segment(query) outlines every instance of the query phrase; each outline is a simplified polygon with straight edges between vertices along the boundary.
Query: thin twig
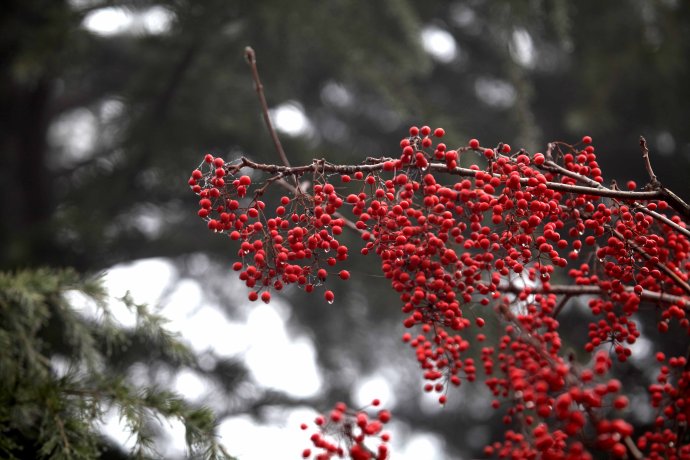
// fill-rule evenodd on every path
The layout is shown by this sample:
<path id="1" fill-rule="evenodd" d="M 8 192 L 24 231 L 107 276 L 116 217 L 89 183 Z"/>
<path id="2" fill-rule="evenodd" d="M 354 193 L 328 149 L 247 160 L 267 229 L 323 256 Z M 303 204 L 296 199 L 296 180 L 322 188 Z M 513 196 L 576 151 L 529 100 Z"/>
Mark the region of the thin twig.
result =
<path id="1" fill-rule="evenodd" d="M 590 178 L 569 170 L 558 164 L 554 161 L 549 160 L 542 165 L 542 169 L 548 170 L 574 179 L 591 187 L 602 189 L 607 188 Z"/>
<path id="2" fill-rule="evenodd" d="M 245 47 L 245 56 L 252 72 L 252 77 L 255 85 L 255 89 L 257 93 L 262 110 L 264 120 L 276 150 L 282 162 L 286 167 L 290 168 L 290 163 L 280 141 L 271 119 L 267 103 L 258 71 L 255 51 L 250 47 Z M 298 179 L 294 175 L 295 187 L 299 193 L 300 190 Z"/>
<path id="3" fill-rule="evenodd" d="M 641 135 L 639 141 L 645 166 L 646 169 L 650 177 L 650 185 L 654 188 L 661 186 L 657 178 L 657 177 L 653 171 L 651 163 L 649 156 L 649 151 L 647 145 L 646 139 Z"/>
<path id="4" fill-rule="evenodd" d="M 553 143 L 548 143 L 546 152 L 545 156 L 548 161 L 554 160 L 553 159 L 553 149 L 555 148 L 555 144 Z"/>
<path id="5" fill-rule="evenodd" d="M 563 309 L 572 296 L 572 294 L 567 294 L 563 296 L 563 297 L 556 306 L 553 311 L 552 316 L 554 318 L 556 318 L 560 313 Z"/>
<path id="6" fill-rule="evenodd" d="M 654 174 L 649 156 L 649 152 L 645 138 L 641 136 L 640 139 L 640 144 L 645 165 L 645 166 L 650 177 L 650 186 L 654 189 L 661 191 L 667 201 L 671 207 L 685 217 L 686 221 L 690 219 L 690 206 L 683 200 L 670 190 L 662 186 L 656 175 Z"/>
<path id="7" fill-rule="evenodd" d="M 645 457 L 644 456 L 640 450 L 639 450 L 630 436 L 627 436 L 624 438 L 624 442 L 631 454 L 635 459 L 642 459 Z"/>
<path id="8" fill-rule="evenodd" d="M 334 212 L 333 215 L 334 217 L 342 219 L 345 225 L 346 226 L 352 230 L 361 234 L 363 234 L 364 230 L 357 227 L 355 223 L 351 220 L 344 216 L 342 213 L 338 212 Z"/>

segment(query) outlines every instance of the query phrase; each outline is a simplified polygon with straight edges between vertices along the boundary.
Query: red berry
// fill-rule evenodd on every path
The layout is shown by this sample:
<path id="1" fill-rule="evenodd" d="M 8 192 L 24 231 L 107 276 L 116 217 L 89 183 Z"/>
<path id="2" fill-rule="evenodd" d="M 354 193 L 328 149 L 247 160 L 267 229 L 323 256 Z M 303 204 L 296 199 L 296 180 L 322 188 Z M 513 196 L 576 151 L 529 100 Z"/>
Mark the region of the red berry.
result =
<path id="1" fill-rule="evenodd" d="M 350 274 L 349 271 L 345 270 L 341 270 L 339 273 L 339 277 L 344 280 L 348 280 L 350 278 Z"/>
<path id="2" fill-rule="evenodd" d="M 470 148 L 475 149 L 477 149 L 479 146 L 479 142 L 478 140 L 473 138 L 473 139 L 470 140 L 469 143 Z"/>
<path id="3" fill-rule="evenodd" d="M 444 129 L 440 128 L 436 128 L 434 131 L 434 136 L 440 138 L 444 136 L 445 134 L 445 133 Z"/>
<path id="4" fill-rule="evenodd" d="M 431 128 L 428 126 L 423 126 L 420 130 L 421 135 L 424 136 L 428 136 L 431 132 Z"/>
<path id="5" fill-rule="evenodd" d="M 613 404 L 616 409 L 623 409 L 628 406 L 629 401 L 627 397 L 623 396 L 620 396 L 615 399 Z"/>
<path id="6" fill-rule="evenodd" d="M 378 414 L 378 418 L 382 423 L 386 423 L 390 421 L 391 417 L 391 415 L 389 411 L 387 410 L 381 410 Z"/>
<path id="7" fill-rule="evenodd" d="M 250 291 L 248 295 L 248 299 L 251 301 L 256 301 L 258 298 L 258 293 L 254 291 Z"/>
<path id="8" fill-rule="evenodd" d="M 266 291 L 261 294 L 261 300 L 265 303 L 269 303 L 271 298 L 271 294 L 268 292 Z"/>
<path id="9" fill-rule="evenodd" d="M 585 136 L 582 138 L 582 142 L 585 144 L 591 144 L 592 142 L 592 138 L 589 136 Z"/>
<path id="10" fill-rule="evenodd" d="M 484 155 L 487 159 L 491 159 L 493 158 L 495 154 L 493 150 L 491 149 L 485 149 L 484 151 Z"/>
<path id="11" fill-rule="evenodd" d="M 611 451 L 612 451 L 613 456 L 621 458 L 625 456 L 627 452 L 627 449 L 624 444 L 623 444 L 619 442 L 615 443 Z"/>
<path id="12" fill-rule="evenodd" d="M 628 189 L 629 190 L 631 191 L 636 189 L 637 187 L 637 185 L 635 181 L 629 180 L 626 185 Z"/>
<path id="13" fill-rule="evenodd" d="M 327 290 L 326 292 L 325 290 L 324 296 L 327 302 L 329 303 L 333 303 L 334 301 L 334 294 L 331 290 Z"/>

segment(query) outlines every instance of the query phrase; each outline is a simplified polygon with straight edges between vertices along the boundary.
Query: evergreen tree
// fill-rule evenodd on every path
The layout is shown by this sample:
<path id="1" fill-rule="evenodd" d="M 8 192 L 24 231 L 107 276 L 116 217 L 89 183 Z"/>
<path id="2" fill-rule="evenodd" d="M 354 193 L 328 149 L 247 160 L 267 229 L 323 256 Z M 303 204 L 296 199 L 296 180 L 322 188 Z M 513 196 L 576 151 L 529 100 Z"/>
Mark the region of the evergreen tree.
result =
<path id="1" fill-rule="evenodd" d="M 113 366 L 113 362 L 120 362 L 138 344 L 163 355 L 172 363 L 194 367 L 198 365 L 189 349 L 164 328 L 164 319 L 148 310 L 145 305 L 135 303 L 128 295 L 118 300 L 136 315 L 136 327 L 128 331 L 114 320 L 108 306 L 110 301 L 100 278 L 84 279 L 72 270 L 39 269 L 0 274 L 0 347 L 0 371 L 3 377 L 0 383 L 0 450 L 3 458 L 45 458 L 66 459 L 127 458 L 120 448 L 104 438 L 97 428 L 109 409 L 116 412 L 135 442 L 131 455 L 135 458 L 158 458 L 154 439 L 165 419 L 177 419 L 185 425 L 188 454 L 192 458 L 230 458 L 216 438 L 214 413 L 207 407 L 195 407 L 168 389 L 151 386 L 135 386 L 125 378 L 121 366 Z M 87 316 L 74 307 L 77 296 L 97 313 Z"/>

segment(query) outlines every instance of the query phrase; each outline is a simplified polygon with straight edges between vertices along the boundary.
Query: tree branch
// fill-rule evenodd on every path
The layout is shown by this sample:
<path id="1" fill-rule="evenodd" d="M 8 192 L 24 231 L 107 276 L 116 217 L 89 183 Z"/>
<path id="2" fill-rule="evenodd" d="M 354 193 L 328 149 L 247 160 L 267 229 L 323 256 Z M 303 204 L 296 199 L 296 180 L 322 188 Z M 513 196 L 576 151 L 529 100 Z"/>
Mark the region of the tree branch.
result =
<path id="1" fill-rule="evenodd" d="M 370 172 L 383 170 L 385 162 L 354 165 L 339 165 L 328 163 L 313 163 L 306 165 L 294 167 L 263 164 L 254 162 L 245 157 L 241 157 L 242 166 L 264 171 L 272 174 L 279 173 L 286 175 L 299 176 L 309 172 L 317 172 L 349 174 L 359 171 L 364 172 Z M 642 199 L 647 200 L 664 198 L 664 194 L 660 191 L 632 191 L 614 190 L 604 187 L 597 183 L 600 187 L 574 185 L 555 182 L 546 182 L 545 184 L 549 189 L 582 195 L 588 195 L 623 199 L 628 200 Z M 475 177 L 478 171 L 469 168 L 457 167 L 450 169 L 444 163 L 429 163 L 428 171 L 437 171 L 467 177 Z M 529 178 L 520 178 L 521 184 L 528 184 Z"/>
<path id="2" fill-rule="evenodd" d="M 655 211 L 650 210 L 645 206 L 639 203 L 635 203 L 635 208 L 636 210 L 648 215 L 661 222 L 662 222 L 671 227 L 677 232 L 685 236 L 690 239 L 690 232 L 687 228 L 683 227 L 669 219 L 665 216 Z"/>
<path id="3" fill-rule="evenodd" d="M 608 196 L 614 198 L 621 198 L 628 199 L 630 192 L 626 191 L 612 190 L 605 187 L 601 184 L 583 175 L 570 171 L 563 167 L 552 161 L 547 161 L 542 165 L 542 169 L 567 176 L 587 185 L 602 190 L 610 190 L 619 196 L 603 195 L 600 196 Z M 690 238 L 690 230 L 681 226 L 659 213 L 648 209 L 648 207 L 640 203 L 633 203 L 634 209 L 649 215 L 655 219 L 670 226 L 675 230 L 689 238 Z M 690 216 L 690 212 L 686 213 L 687 211 L 682 207 L 686 204 L 673 193 L 662 188 L 657 188 L 658 195 L 656 198 L 668 198 L 670 193 L 676 199 L 676 206 L 673 206 L 673 201 L 669 200 L 672 207 L 683 215 Z"/>
<path id="4" fill-rule="evenodd" d="M 646 191 L 627 191 L 610 189 L 587 177 L 571 171 L 551 161 L 547 161 L 541 168 L 552 172 L 561 174 L 588 185 L 582 186 L 548 181 L 545 185 L 550 189 L 565 192 L 627 200 L 644 199 L 661 199 L 666 197 L 665 189 Z M 337 165 L 325 162 L 313 162 L 308 165 L 293 167 L 288 165 L 282 166 L 257 163 L 242 156 L 241 164 L 236 168 L 247 167 L 273 174 L 281 174 L 285 176 L 294 176 L 296 185 L 298 182 L 297 177 L 307 173 L 315 172 L 349 174 L 359 171 L 364 172 L 370 172 L 383 170 L 385 161 L 389 161 L 389 158 L 369 158 L 366 164 L 354 165 Z M 649 209 L 641 203 L 633 202 L 634 208 L 671 227 L 679 233 L 690 238 L 690 231 L 667 217 L 655 211 Z M 476 177 L 477 170 L 459 167 L 449 169 L 445 164 L 437 163 L 430 163 L 427 169 L 467 177 Z M 523 178 L 519 180 L 523 184 L 528 184 L 528 178 Z M 298 187 L 296 191 L 301 192 Z"/>
<path id="5" fill-rule="evenodd" d="M 530 288 L 530 294 L 550 294 L 563 295 L 570 297 L 580 295 L 591 295 L 604 296 L 609 293 L 597 285 L 549 285 L 548 288 L 543 286 Z M 690 306 L 690 298 L 660 292 L 656 292 L 643 289 L 639 296 L 643 299 L 649 301 L 669 303 L 681 306 Z M 518 294 L 526 290 L 513 284 L 503 283 L 498 286 L 498 291 Z M 625 291 L 632 293 L 634 292 L 633 287 L 625 286 Z"/>
<path id="6" fill-rule="evenodd" d="M 256 55 L 254 50 L 249 46 L 245 48 L 245 56 L 251 70 L 253 80 L 255 85 L 255 89 L 257 93 L 262 110 L 264 120 L 276 150 L 281 160 L 285 167 L 290 168 L 290 163 L 283 148 L 272 121 L 270 115 L 267 102 L 265 97 L 256 62 Z M 300 191 L 297 177 L 294 177 L 296 190 Z"/>
<path id="7" fill-rule="evenodd" d="M 630 452 L 633 457 L 634 458 L 639 460 L 644 458 L 644 456 L 640 450 L 639 450 L 630 436 L 626 436 L 624 439 L 624 442 L 626 446 Z"/>

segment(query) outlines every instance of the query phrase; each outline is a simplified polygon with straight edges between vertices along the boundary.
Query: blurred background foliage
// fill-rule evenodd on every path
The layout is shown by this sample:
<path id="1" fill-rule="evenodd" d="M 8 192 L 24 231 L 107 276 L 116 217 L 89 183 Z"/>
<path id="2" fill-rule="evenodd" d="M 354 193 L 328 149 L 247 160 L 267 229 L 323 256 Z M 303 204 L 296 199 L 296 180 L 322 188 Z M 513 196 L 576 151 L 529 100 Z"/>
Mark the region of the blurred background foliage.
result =
<path id="1" fill-rule="evenodd" d="M 185 182 L 207 151 L 228 160 L 243 155 L 262 162 L 278 162 L 263 123 L 243 51 L 250 44 L 255 50 L 270 106 L 303 117 L 299 129 L 282 131 L 283 144 L 293 165 L 321 158 L 338 163 L 359 162 L 368 156 L 397 155 L 397 144 L 412 123 L 445 127 L 450 145 L 464 145 L 472 136 L 489 146 L 502 141 L 535 152 L 552 140 L 577 141 L 584 133 L 593 136 L 606 179 L 646 181 L 637 141 L 641 134 L 649 139 L 655 170 L 663 184 L 687 199 L 690 165 L 690 4 L 679 0 L 593 1 L 438 1 L 384 0 L 377 2 L 328 1 L 132 0 L 5 0 L 0 15 L 0 218 L 0 269 L 7 271 L 44 267 L 71 267 L 81 273 L 96 273 L 118 264 L 152 257 L 165 258 L 176 265 L 179 279 L 195 279 L 202 283 L 204 295 L 230 317 L 242 317 L 246 291 L 229 281 L 235 245 L 225 238 L 211 235 L 196 214 L 196 201 Z M 429 409 L 420 392 L 413 354 L 399 345 L 400 317 L 397 301 L 368 259 L 352 256 L 352 281 L 336 285 L 337 309 L 295 291 L 286 291 L 290 329 L 312 338 L 324 381 L 319 394 L 307 402 L 318 406 L 352 398 L 352 387 L 365 376 L 377 374 L 388 380 L 396 397 L 396 416 L 411 427 L 436 434 L 444 445 L 444 458 L 469 458 L 503 429 L 493 413 L 477 409 L 484 390 L 463 388 L 443 411 Z M 219 415 L 247 413 L 261 420 L 263 408 L 302 404 L 306 401 L 256 385 L 240 358 L 216 361 L 210 372 L 220 379 L 230 410 Z M 144 363 L 152 369 L 171 358 L 164 354 L 150 355 L 143 343 L 125 356 L 111 356 L 111 367 Z M 92 26 L 99 16 L 129 19 L 118 30 L 98 31 Z"/>

